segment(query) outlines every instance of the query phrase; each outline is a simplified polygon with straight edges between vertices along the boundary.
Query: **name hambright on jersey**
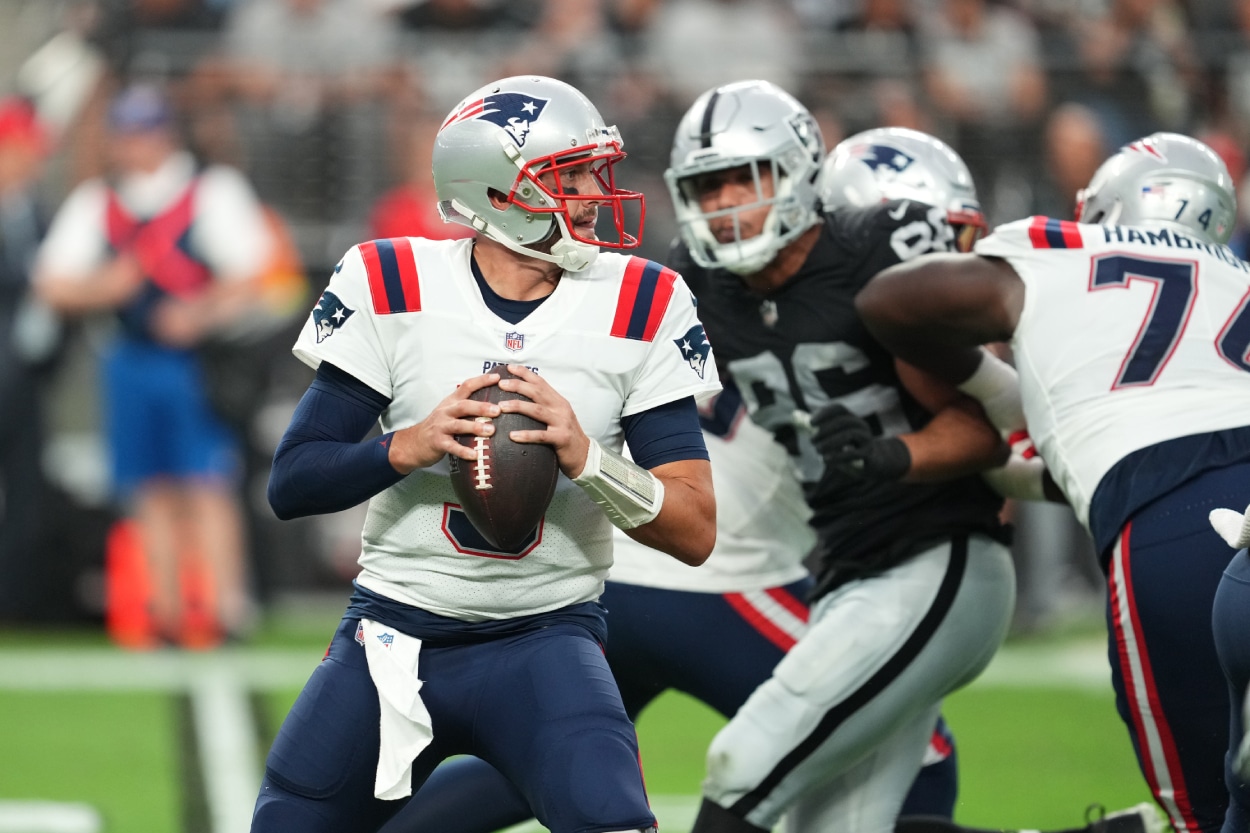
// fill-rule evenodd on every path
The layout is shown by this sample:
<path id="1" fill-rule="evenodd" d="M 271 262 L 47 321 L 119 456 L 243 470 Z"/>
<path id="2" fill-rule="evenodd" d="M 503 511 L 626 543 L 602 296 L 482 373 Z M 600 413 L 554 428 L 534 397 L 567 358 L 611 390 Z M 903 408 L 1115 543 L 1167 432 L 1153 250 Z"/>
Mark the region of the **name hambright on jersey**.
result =
<path id="1" fill-rule="evenodd" d="M 1135 243 L 1147 245 L 1165 246 L 1182 250 L 1201 250 L 1244 272 L 1250 272 L 1250 265 L 1236 256 L 1228 246 L 1206 243 L 1162 227 L 1153 227 L 1100 226 L 1107 243 Z"/>

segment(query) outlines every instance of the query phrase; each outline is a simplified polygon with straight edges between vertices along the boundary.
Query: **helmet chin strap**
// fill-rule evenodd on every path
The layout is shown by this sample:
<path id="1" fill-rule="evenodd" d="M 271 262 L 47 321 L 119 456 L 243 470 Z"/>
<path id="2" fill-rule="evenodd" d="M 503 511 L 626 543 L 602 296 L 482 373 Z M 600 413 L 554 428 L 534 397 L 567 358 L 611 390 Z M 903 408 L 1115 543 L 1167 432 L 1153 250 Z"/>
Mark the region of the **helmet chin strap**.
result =
<path id="1" fill-rule="evenodd" d="M 552 214 L 553 233 L 560 237 L 551 247 L 550 253 L 536 250 L 524 244 L 518 243 L 488 224 L 480 217 L 474 215 L 473 227 L 507 248 L 519 254 L 553 263 L 570 272 L 582 271 L 594 263 L 600 251 L 599 247 L 592 244 L 584 243 L 572 239 L 563 217 Z"/>

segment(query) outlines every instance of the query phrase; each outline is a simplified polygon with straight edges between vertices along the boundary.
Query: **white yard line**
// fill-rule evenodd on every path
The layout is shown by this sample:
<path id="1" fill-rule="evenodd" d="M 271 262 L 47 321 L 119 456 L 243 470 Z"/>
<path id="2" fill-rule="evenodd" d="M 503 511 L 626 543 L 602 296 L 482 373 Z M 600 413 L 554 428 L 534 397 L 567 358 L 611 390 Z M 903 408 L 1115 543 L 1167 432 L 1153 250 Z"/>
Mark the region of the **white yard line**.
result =
<path id="1" fill-rule="evenodd" d="M 213 833 L 246 833 L 250 826 L 252 812 L 261 778 L 258 766 L 257 734 L 248 701 L 248 688 L 227 664 L 201 668 L 191 683 L 191 697 Z"/>

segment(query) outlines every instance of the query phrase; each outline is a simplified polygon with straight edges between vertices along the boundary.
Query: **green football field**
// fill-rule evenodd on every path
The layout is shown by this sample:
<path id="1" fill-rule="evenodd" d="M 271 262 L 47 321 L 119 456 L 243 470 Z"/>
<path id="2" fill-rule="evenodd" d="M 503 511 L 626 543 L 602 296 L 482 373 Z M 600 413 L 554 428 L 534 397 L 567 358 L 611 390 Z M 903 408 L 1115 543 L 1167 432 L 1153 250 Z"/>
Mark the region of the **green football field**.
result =
<path id="1" fill-rule="evenodd" d="M 305 629 L 271 629 L 251 646 L 208 653 L 153 652 L 135 654 L 112 649 L 99 634 L 0 633 L 0 830 L 18 833 L 241 833 L 245 830 L 268 743 L 303 681 L 320 658 L 334 618 Z M 947 700 L 944 712 L 956 735 L 961 782 L 957 821 L 988 827 L 1060 829 L 1082 825 L 1089 803 L 1116 809 L 1150 799 L 1115 711 L 1101 636 L 1088 631 L 1075 636 L 1009 643 L 982 679 Z M 685 833 L 696 809 L 704 749 L 723 719 L 684 695 L 668 694 L 643 713 L 638 724 L 649 790 L 664 833 Z M 542 829 L 523 825 L 510 833 Z"/>

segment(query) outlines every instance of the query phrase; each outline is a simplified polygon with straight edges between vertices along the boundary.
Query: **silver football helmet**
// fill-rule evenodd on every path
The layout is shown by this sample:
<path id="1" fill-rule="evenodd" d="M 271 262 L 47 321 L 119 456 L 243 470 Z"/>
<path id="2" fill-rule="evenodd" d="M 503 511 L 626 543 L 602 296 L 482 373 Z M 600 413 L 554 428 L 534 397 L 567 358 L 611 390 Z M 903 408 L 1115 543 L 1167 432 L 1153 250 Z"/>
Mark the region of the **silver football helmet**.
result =
<path id="1" fill-rule="evenodd" d="M 825 149 L 819 126 L 806 108 L 784 90 L 766 81 L 748 80 L 717 87 L 702 94 L 682 117 L 674 137 L 669 168 L 664 175 L 673 203 L 681 235 L 695 262 L 707 268 L 725 268 L 737 274 L 752 274 L 770 262 L 781 249 L 820 220 L 814 182 Z M 735 168 L 749 168 L 757 197 L 749 204 L 705 211 L 699 201 L 699 180 L 707 175 Z M 743 239 L 737 214 L 766 205 L 771 207 L 761 233 Z M 732 217 L 734 239 L 721 243 L 710 228 L 709 221 L 723 217 Z M 766 168 L 771 174 L 773 194 L 767 194 L 759 173 Z"/>
<path id="2" fill-rule="evenodd" d="M 946 209 L 948 221 L 955 233 L 955 247 L 966 253 L 986 231 L 987 226 L 969 170 L 957 153 L 946 143 L 926 133 L 902 127 L 886 127 L 864 131 L 847 138 L 836 146 L 824 160 L 817 181 L 817 190 L 826 211 L 843 206 L 868 206 L 892 200 L 906 199 Z"/>
<path id="3" fill-rule="evenodd" d="M 1192 138 L 1175 133 L 1159 132 L 1126 145 L 1102 164 L 1094 174 L 1088 186 L 1077 194 L 1076 218 L 1078 222 L 1107 225 L 1122 224 L 1163 225 L 1190 233 L 1207 242 L 1222 244 L 1230 239 L 1236 219 L 1235 187 L 1225 164 L 1210 147 Z"/>
<path id="4" fill-rule="evenodd" d="M 581 92 L 561 81 L 537 75 L 502 79 L 473 92 L 451 111 L 437 133 L 433 151 L 433 175 L 442 219 L 467 225 L 516 252 L 555 263 L 570 271 L 581 271 L 593 262 L 601 247 L 626 250 L 639 246 L 645 211 L 643 194 L 616 189 L 613 166 L 625 157 L 617 127 L 606 125 L 597 109 Z M 593 231 L 579 231 L 574 215 L 583 216 L 579 203 L 610 207 L 616 240 L 600 240 Z M 569 169 L 588 163 L 598 185 L 594 193 L 581 193 L 567 182 Z M 626 230 L 625 203 L 637 201 L 639 214 L 635 234 Z"/>

